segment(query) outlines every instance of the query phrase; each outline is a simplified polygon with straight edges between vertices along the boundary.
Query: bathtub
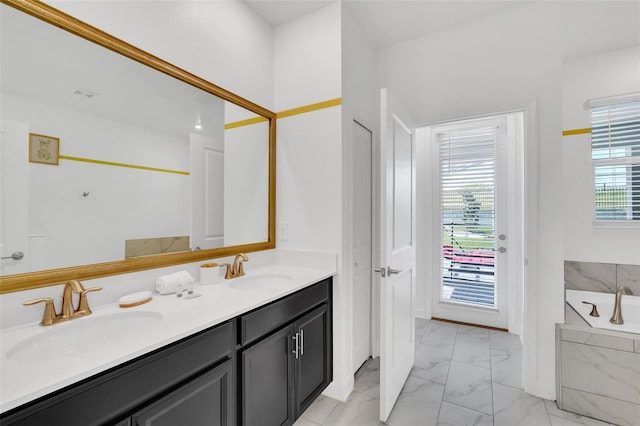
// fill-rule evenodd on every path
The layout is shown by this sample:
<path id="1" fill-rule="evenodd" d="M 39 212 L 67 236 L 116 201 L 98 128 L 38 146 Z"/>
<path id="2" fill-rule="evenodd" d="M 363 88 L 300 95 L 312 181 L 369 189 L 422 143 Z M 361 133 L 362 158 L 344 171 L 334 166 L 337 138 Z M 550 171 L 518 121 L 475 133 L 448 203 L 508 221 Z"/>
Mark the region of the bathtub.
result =
<path id="1" fill-rule="evenodd" d="M 622 325 L 614 324 L 609 321 L 613 313 L 615 294 L 574 290 L 566 290 L 566 302 L 591 326 L 596 328 L 626 332 L 640 334 L 640 297 L 633 295 L 622 295 L 622 314 L 624 321 Z M 589 315 L 591 311 L 591 305 L 583 303 L 583 301 L 596 304 L 600 317 L 593 317 Z"/>

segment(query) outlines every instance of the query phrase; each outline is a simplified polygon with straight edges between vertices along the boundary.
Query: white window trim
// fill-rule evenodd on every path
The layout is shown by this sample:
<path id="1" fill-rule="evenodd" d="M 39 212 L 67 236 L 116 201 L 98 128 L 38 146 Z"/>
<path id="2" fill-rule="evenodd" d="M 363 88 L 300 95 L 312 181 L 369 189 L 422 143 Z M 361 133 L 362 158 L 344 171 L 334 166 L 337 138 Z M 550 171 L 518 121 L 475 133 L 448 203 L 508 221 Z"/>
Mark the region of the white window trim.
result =
<path id="1" fill-rule="evenodd" d="M 613 229 L 618 228 L 636 229 L 640 228 L 640 221 L 636 220 L 597 220 L 593 219 L 593 228 L 606 228 Z"/>
<path id="2" fill-rule="evenodd" d="M 613 220 L 603 220 L 595 219 L 596 209 L 596 193 L 593 189 L 592 194 L 593 217 L 592 224 L 594 228 L 622 228 L 635 229 L 640 228 L 640 220 L 629 219 Z M 640 92 L 629 93 L 611 96 L 590 99 L 584 102 L 584 106 L 585 110 L 590 110 L 595 107 L 640 100 Z M 595 183 L 595 168 L 598 166 L 605 166 L 609 165 L 614 166 L 620 165 L 635 166 L 640 165 L 640 160 L 636 157 L 619 157 L 621 158 L 591 159 L 593 173 L 592 178 L 592 183 Z"/>
<path id="3" fill-rule="evenodd" d="M 640 100 L 640 92 L 635 92 L 631 93 L 604 97 L 590 99 L 584 102 L 584 110 L 589 110 L 594 107 L 603 106 L 617 103 L 621 103 L 633 101 Z"/>

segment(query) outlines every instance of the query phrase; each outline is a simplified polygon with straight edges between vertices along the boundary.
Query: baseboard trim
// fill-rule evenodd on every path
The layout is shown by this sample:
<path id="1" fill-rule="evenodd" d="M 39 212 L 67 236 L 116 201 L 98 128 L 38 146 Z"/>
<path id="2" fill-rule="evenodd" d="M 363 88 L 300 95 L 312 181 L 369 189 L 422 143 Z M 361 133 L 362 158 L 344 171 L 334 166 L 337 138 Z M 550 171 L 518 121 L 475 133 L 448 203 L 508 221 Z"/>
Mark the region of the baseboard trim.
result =
<path id="1" fill-rule="evenodd" d="M 440 318 L 434 317 L 430 318 L 434 321 L 438 321 L 468 326 L 486 329 L 497 331 L 506 332 L 508 332 L 508 330 L 503 328 L 494 327 L 476 324 L 458 321 Z"/>

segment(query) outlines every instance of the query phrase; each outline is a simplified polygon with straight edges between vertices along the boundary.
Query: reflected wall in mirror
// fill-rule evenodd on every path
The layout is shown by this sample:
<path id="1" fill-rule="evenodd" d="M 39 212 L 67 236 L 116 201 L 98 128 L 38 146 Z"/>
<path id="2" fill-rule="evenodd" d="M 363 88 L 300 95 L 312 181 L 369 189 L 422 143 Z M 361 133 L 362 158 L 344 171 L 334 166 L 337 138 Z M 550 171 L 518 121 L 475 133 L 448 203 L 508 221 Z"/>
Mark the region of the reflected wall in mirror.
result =
<path id="1" fill-rule="evenodd" d="M 275 114 L 40 3 L 27 0 L 2 1 L 24 11 L 0 4 L 1 54 L 0 247 L 3 258 L 17 251 L 24 252 L 23 260 L 3 259 L 0 280 L 0 293 L 59 283 L 69 279 L 85 279 L 275 247 L 275 148 Z M 29 133 L 59 138 L 59 165 L 29 162 Z"/>

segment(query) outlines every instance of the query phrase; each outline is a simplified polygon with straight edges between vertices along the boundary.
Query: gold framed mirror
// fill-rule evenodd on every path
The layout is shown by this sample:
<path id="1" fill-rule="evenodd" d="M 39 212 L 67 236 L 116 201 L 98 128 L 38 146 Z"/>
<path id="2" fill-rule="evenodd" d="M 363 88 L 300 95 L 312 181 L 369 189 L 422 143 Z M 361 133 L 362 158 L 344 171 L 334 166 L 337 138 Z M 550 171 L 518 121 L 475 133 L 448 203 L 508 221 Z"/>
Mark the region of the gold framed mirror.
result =
<path id="1" fill-rule="evenodd" d="M 121 204 L 128 205 L 122 202 L 122 194 L 96 207 L 93 211 L 108 211 L 110 215 L 102 217 L 91 216 L 89 228 L 101 229 L 103 233 L 77 240 L 76 245 L 80 247 L 78 253 L 67 253 L 69 249 L 56 246 L 52 252 L 40 254 L 40 258 L 64 257 L 61 253 L 74 260 L 57 263 L 32 262 L 38 266 L 26 271 L 19 271 L 3 266 L 0 277 L 0 293 L 5 293 L 58 284 L 74 279 L 79 280 L 95 278 L 217 258 L 244 252 L 253 252 L 275 248 L 275 148 L 276 116 L 273 112 L 169 63 L 163 60 L 45 4 L 34 0 L 0 0 L 3 4 L 10 7 L 7 11 L 16 12 L 55 31 L 62 31 L 66 38 L 73 34 L 72 38 L 107 52 L 121 62 L 128 61 L 126 75 L 130 78 L 136 73 L 130 64 L 152 71 L 154 75 L 147 75 L 140 77 L 139 81 L 148 81 L 158 79 L 163 82 L 163 88 L 177 84 L 184 87 L 164 96 L 175 102 L 175 111 L 166 111 L 157 121 L 166 127 L 176 117 L 193 109 L 187 104 L 180 104 L 182 97 L 186 102 L 196 100 L 199 105 L 198 114 L 220 109 L 224 112 L 223 117 L 212 120 L 219 124 L 217 129 L 224 134 L 225 142 L 246 138 L 246 133 L 241 137 L 235 136 L 227 137 L 232 129 L 245 128 L 253 125 L 261 133 L 254 145 L 248 144 L 250 151 L 245 151 L 240 154 L 241 159 L 248 156 L 261 163 L 259 168 L 254 163 L 243 165 L 236 162 L 231 164 L 224 163 L 224 170 L 232 171 L 236 174 L 224 175 L 227 180 L 233 180 L 234 184 L 224 183 L 225 193 L 225 207 L 234 204 L 227 200 L 238 198 L 253 198 L 253 204 L 246 203 L 225 208 L 224 218 L 238 216 L 237 211 L 249 211 L 259 214 L 259 218 L 252 217 L 244 218 L 246 226 L 237 227 L 245 233 L 227 231 L 229 224 L 227 219 L 224 238 L 211 238 L 214 242 L 209 242 L 202 238 L 194 236 L 195 225 L 191 224 L 188 229 L 166 230 L 170 227 L 158 219 L 158 229 L 145 230 L 148 234 L 139 235 L 131 230 L 112 243 L 103 241 L 103 235 L 116 233 L 107 227 L 111 223 L 121 223 L 128 222 L 132 214 L 120 219 L 114 219 L 114 212 L 119 210 L 109 206 Z M 21 206 L 23 213 L 17 212 L 10 213 L 15 217 L 29 216 L 31 221 L 39 215 L 27 209 L 39 206 L 40 217 L 53 216 L 55 209 L 51 207 L 51 198 L 65 198 L 56 193 L 64 193 L 60 188 L 73 192 L 73 197 L 66 201 L 60 200 L 60 215 L 70 212 L 79 212 L 85 215 L 91 211 L 87 206 L 87 201 L 94 202 L 94 192 L 100 194 L 99 190 L 74 186 L 77 182 L 87 183 L 90 179 L 71 174 L 55 186 L 55 179 L 46 178 L 53 173 L 61 174 L 62 167 L 57 165 L 57 161 L 61 158 L 60 165 L 92 166 L 91 176 L 97 176 L 104 172 L 99 167 L 118 170 L 119 176 L 125 183 L 122 189 L 131 192 L 127 187 L 132 178 L 128 175 L 122 176 L 122 170 L 133 169 L 135 173 L 161 173 L 168 176 L 177 176 L 183 180 L 195 181 L 193 165 L 193 158 L 200 158 L 199 154 L 194 156 L 194 141 L 200 141 L 202 135 L 194 130 L 190 130 L 191 140 L 186 143 L 190 149 L 177 155 L 167 154 L 173 160 L 177 157 L 183 157 L 183 167 L 175 170 L 171 167 L 157 167 L 154 163 L 150 166 L 144 161 L 132 161 L 133 165 L 126 161 L 77 156 L 74 152 L 69 153 L 73 136 L 66 130 L 56 130 L 63 133 L 66 137 L 61 137 L 59 133 L 52 134 L 49 127 L 39 128 L 32 126 L 19 133 L 18 139 L 23 142 L 26 149 L 28 143 L 46 144 L 39 148 L 44 151 L 39 154 L 37 146 L 30 155 L 16 157 L 27 167 L 36 168 L 40 181 L 49 182 L 50 186 L 39 191 L 48 195 L 44 201 L 40 199 L 33 201 L 34 195 L 17 197 L 24 202 L 6 202 L 3 198 L 3 205 Z M 186 247 L 179 248 L 180 251 L 128 256 L 125 252 L 125 245 L 140 240 L 150 240 L 173 239 L 178 235 L 187 235 Z M 188 197 L 174 199 L 173 193 L 155 193 L 155 189 L 146 185 L 146 192 L 156 196 L 149 199 L 162 199 L 171 201 L 156 207 L 156 211 L 162 211 L 172 204 L 183 205 L 198 197 L 192 194 Z M 88 245 L 114 245 L 119 252 L 117 256 L 110 254 L 96 260 L 84 260 Z M 243 187 L 237 187 L 238 176 L 243 178 L 256 170 L 263 170 Z M 83 133 L 78 139 L 100 139 L 99 134 L 104 133 L 91 126 L 92 131 Z M 148 213 L 141 214 L 143 222 L 133 226 L 137 231 L 153 221 Z M 11 80 L 11 72 L 5 73 L 5 50 L 3 45 L 3 85 Z M 0 241 L 7 251 L 2 251 L 2 257 L 21 248 Z M 175 215 L 164 220 L 174 223 L 192 220 L 194 207 L 190 205 L 191 215 L 185 217 L 189 220 L 179 219 L 175 219 Z M 28 74 L 39 66 L 24 65 L 25 69 L 16 69 L 13 74 Z M 81 97 L 90 98 L 95 94 L 90 90 L 74 88 Z M 256 186 L 256 197 L 246 197 L 242 189 Z M 3 181 L 18 181 L 13 174 L 5 176 L 6 168 L 2 168 Z M 42 238 L 47 232 L 35 232 L 29 228 L 30 238 Z M 151 204 L 141 193 L 131 195 L 140 199 L 140 203 Z M 3 103 L 12 101 L 14 94 L 6 95 L 3 87 Z M 86 235 L 87 230 L 77 231 L 66 230 L 66 235 L 76 234 Z M 101 64 L 102 68 L 108 69 L 115 75 L 116 66 Z M 146 122 L 139 126 L 147 130 L 155 124 Z M 42 54 L 42 66 L 45 68 L 54 61 L 47 62 Z M 3 34 L 3 40 L 14 40 L 27 37 L 7 37 Z M 55 51 L 55 47 L 49 43 L 51 39 L 47 38 L 47 49 Z M 155 182 L 164 182 L 159 177 L 146 178 Z M 229 148 L 225 157 L 238 158 L 238 153 L 233 157 Z M 49 148 L 50 141 L 55 141 L 55 152 Z M 204 120 L 204 116 L 198 115 L 198 126 Z M 103 116 L 101 120 L 115 122 L 113 117 L 109 116 L 107 120 Z M 194 190 L 181 188 L 179 194 Z M 224 221 L 219 217 L 218 226 L 222 227 Z M 30 81 L 33 82 L 41 78 L 31 76 Z M 228 192 L 240 192 L 230 197 Z M 6 259 L 1 262 L 17 262 L 10 259 Z M 57 58 L 59 63 L 64 63 L 65 59 Z M 162 183 L 161 188 L 173 186 Z M 8 191 L 4 190 L 0 195 L 4 197 Z M 253 229 L 253 233 L 246 233 L 246 229 Z M 106 183 L 111 177 L 102 177 Z M 85 62 L 100 62 L 99 59 Z M 140 105 L 136 110 L 145 110 Z M 1 221 L 7 221 L 7 214 Z M 80 133 L 79 129 L 74 129 L 75 133 Z M 49 86 L 62 86 L 56 83 Z M 132 99 L 125 103 L 134 103 Z M 252 150 L 251 146 L 260 146 Z M 93 183 L 94 187 L 101 182 Z M 10 105 L 18 105 L 18 101 Z M 248 170 L 245 174 L 243 167 Z M 49 158 L 52 154 L 56 158 Z M 98 73 L 95 69 L 92 74 Z M 134 114 L 128 111 L 129 116 Z M 41 155 L 40 159 L 34 157 Z M 78 264 L 74 263 L 79 258 Z"/>

